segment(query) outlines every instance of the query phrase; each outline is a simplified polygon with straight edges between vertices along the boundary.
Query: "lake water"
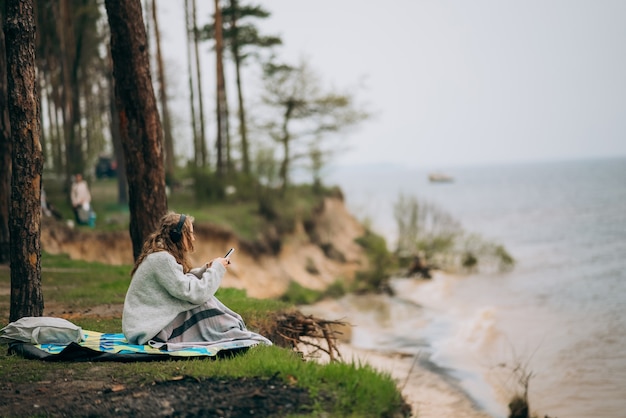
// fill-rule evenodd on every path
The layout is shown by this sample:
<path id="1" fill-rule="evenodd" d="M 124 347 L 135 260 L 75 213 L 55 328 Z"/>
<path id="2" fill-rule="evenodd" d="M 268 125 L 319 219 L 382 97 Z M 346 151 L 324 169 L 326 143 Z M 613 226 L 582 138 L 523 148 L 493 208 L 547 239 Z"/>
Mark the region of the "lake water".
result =
<path id="1" fill-rule="evenodd" d="M 599 160 L 538 163 L 450 169 L 445 172 L 455 178 L 452 183 L 428 183 L 427 172 L 391 167 L 336 169 L 327 182 L 342 187 L 350 211 L 361 220 L 368 219 L 376 231 L 387 238 L 389 249 L 393 250 L 397 232 L 392 208 L 401 194 L 433 203 L 460 221 L 464 229 L 504 245 L 516 260 L 516 267 L 508 273 L 480 272 L 467 276 L 442 275 L 431 281 L 393 279 L 396 297 L 380 299 L 375 304 L 354 298 L 344 300 L 345 307 L 359 313 L 352 343 L 360 348 L 417 355 L 422 363 L 447 376 L 451 383 L 468 394 L 478 407 L 494 417 L 506 417 L 508 410 L 506 402 L 519 386 L 515 366 L 524 374 L 532 373 L 529 382 L 529 398 L 532 411 L 542 417 L 546 414 L 563 418 L 586 417 L 626 417 L 626 158 Z"/>

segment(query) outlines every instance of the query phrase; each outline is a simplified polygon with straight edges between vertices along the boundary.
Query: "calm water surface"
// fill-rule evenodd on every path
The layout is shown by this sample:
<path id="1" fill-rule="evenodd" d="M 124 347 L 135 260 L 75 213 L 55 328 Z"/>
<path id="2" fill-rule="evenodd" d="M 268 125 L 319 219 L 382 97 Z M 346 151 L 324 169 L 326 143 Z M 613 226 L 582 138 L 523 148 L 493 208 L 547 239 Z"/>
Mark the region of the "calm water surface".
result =
<path id="1" fill-rule="evenodd" d="M 526 164 L 452 169 L 446 172 L 456 180 L 451 183 L 434 184 L 427 182 L 427 172 L 389 167 L 374 169 L 343 169 L 332 173 L 331 182 L 343 188 L 349 208 L 360 219 L 368 218 L 377 231 L 387 237 L 390 249 L 394 248 L 396 234 L 393 207 L 400 193 L 433 203 L 460 221 L 466 230 L 503 244 L 518 262 L 510 273 L 478 273 L 468 277 L 442 276 L 431 282 L 396 279 L 394 285 L 399 294 L 374 314 L 356 300 L 346 301 L 367 321 L 355 330 L 354 344 L 363 348 L 419 353 L 420 358 L 450 376 L 479 406 L 495 417 L 507 416 L 506 400 L 516 385 L 512 367 L 521 364 L 525 371 L 534 373 L 529 384 L 531 408 L 538 414 L 565 417 L 625 417 L 626 411 L 626 158 L 601 160 Z"/>

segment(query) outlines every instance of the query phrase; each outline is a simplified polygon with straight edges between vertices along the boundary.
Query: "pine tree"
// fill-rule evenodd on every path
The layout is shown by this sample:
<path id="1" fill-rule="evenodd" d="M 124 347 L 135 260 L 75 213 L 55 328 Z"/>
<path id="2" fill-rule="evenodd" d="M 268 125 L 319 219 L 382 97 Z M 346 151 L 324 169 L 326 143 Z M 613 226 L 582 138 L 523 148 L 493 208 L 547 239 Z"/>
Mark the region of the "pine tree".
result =
<path id="1" fill-rule="evenodd" d="M 113 61 L 117 116 L 120 122 L 120 130 L 124 151 L 129 190 L 130 232 L 134 257 L 139 256 L 144 240 L 156 229 L 159 219 L 167 212 L 167 199 L 165 191 L 165 174 L 164 167 L 162 130 L 151 79 L 146 34 L 140 0 L 105 0 L 111 33 L 111 53 Z"/>
<path id="2" fill-rule="evenodd" d="M 5 25 L 9 114 L 11 130 L 12 157 L 11 193 L 9 213 L 11 284 L 10 322 L 26 316 L 42 316 L 44 306 L 41 285 L 41 200 L 41 177 L 43 169 L 43 158 L 40 140 L 39 97 L 36 80 L 35 45 L 35 28 L 34 5 L 32 0 L 7 0 Z"/>

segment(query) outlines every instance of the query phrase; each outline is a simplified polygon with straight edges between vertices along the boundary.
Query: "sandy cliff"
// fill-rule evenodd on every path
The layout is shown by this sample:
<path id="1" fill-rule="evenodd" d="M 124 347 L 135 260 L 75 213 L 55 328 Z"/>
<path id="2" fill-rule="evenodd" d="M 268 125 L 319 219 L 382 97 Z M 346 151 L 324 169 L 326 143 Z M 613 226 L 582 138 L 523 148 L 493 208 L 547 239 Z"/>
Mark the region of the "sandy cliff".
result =
<path id="1" fill-rule="evenodd" d="M 236 248 L 230 273 L 224 281 L 223 286 L 228 287 L 244 288 L 251 297 L 264 298 L 277 296 L 283 293 L 292 280 L 307 288 L 322 289 L 337 279 L 352 280 L 356 272 L 367 267 L 367 260 L 360 246 L 354 240 L 363 235 L 366 230 L 347 210 L 342 200 L 338 198 L 326 198 L 316 214 L 312 223 L 306 227 L 301 223 L 297 224 L 294 233 L 282 239 L 281 249 L 278 254 L 260 251 L 248 242 L 242 242 L 232 232 L 214 225 L 195 224 L 196 240 L 196 250 L 192 257 L 195 264 L 200 264 L 223 254 L 230 247 Z M 68 254 L 71 258 L 117 265 L 133 264 L 132 249 L 129 233 L 125 231 L 111 232 L 102 232 L 81 228 L 70 228 L 62 223 L 48 222 L 42 226 L 41 242 L 43 251 L 54 254 Z"/>

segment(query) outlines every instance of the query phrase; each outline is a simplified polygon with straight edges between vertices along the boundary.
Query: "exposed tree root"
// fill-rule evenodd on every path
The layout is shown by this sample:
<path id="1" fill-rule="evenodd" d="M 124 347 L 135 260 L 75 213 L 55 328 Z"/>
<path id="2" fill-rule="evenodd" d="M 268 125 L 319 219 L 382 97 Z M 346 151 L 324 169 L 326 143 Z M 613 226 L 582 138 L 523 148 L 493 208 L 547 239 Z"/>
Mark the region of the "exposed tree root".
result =
<path id="1" fill-rule="evenodd" d="M 274 319 L 274 324 L 275 328 L 269 338 L 277 345 L 284 347 L 290 347 L 296 349 L 299 347 L 305 346 L 312 349 L 307 356 L 313 356 L 320 352 L 326 353 L 331 361 L 343 360 L 337 346 L 337 336 L 342 333 L 337 329 L 348 324 L 340 321 L 327 320 L 315 317 L 311 315 L 307 316 L 298 311 L 278 313 Z"/>

